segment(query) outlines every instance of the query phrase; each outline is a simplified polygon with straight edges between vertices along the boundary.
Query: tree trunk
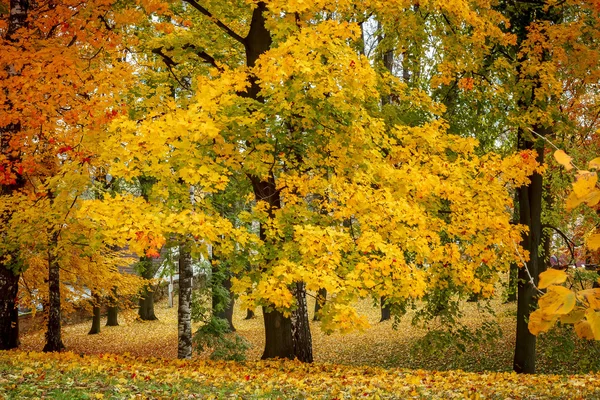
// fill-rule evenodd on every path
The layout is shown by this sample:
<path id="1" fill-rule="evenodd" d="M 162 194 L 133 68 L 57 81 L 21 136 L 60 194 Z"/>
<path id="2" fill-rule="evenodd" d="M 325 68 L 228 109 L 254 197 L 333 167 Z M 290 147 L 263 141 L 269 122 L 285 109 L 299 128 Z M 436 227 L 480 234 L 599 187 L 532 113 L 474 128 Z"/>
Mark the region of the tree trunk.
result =
<path id="1" fill-rule="evenodd" d="M 118 307 L 116 306 L 108 306 L 107 311 L 107 321 L 106 326 L 119 326 L 118 319 Z"/>
<path id="2" fill-rule="evenodd" d="M 381 313 L 381 318 L 379 322 L 381 322 L 386 321 L 391 319 L 391 312 L 390 307 L 386 304 L 386 300 L 385 297 L 381 297 L 380 303 Z"/>
<path id="3" fill-rule="evenodd" d="M 313 350 L 296 348 L 292 339 L 292 328 L 291 319 L 284 317 L 281 312 L 274 310 L 267 312 L 267 308 L 263 309 L 265 328 L 265 350 L 262 356 L 263 359 L 276 357 L 285 358 L 294 358 L 295 350 L 305 355 Z M 253 67 L 260 56 L 270 49 L 272 38 L 267 28 L 265 14 L 267 10 L 267 3 L 259 1 L 253 11 L 249 30 L 247 36 L 244 40 L 247 67 Z M 280 193 L 277 189 L 274 175 L 271 171 L 268 176 L 249 175 L 253 189 L 256 201 L 266 201 L 269 205 L 269 219 L 274 219 L 275 211 L 281 208 Z M 259 101 L 263 101 L 259 93 L 260 89 L 256 77 L 250 77 L 249 82 L 250 84 L 244 95 L 249 98 Z M 263 242 L 267 242 L 264 224 L 260 225 L 260 238 Z M 270 243 L 276 247 L 282 243 Z"/>
<path id="4" fill-rule="evenodd" d="M 92 326 L 88 334 L 99 334 L 101 330 L 101 312 L 100 305 L 96 302 L 93 306 L 93 313 Z"/>
<path id="5" fill-rule="evenodd" d="M 150 284 L 148 284 L 142 289 L 141 296 L 139 300 L 139 310 L 138 314 L 140 319 L 146 321 L 158 320 L 155 314 L 154 305 L 154 293 Z M 142 269 L 141 276 L 146 279 L 154 279 L 155 269 L 151 258 L 147 257 L 140 257 L 140 264 L 142 264 Z"/>
<path id="6" fill-rule="evenodd" d="M 263 308 L 263 312 L 266 338 L 265 343 L 265 348 L 261 359 L 280 358 L 295 359 L 294 346 L 292 335 L 291 319 L 284 317 L 282 313 L 276 310 L 269 311 L 265 308 Z"/>
<path id="7" fill-rule="evenodd" d="M 183 359 L 191 358 L 192 354 L 192 336 L 191 313 L 192 287 L 193 270 L 192 265 L 192 260 L 190 250 L 184 245 L 179 246 L 179 292 L 178 315 L 178 358 Z"/>
<path id="8" fill-rule="evenodd" d="M 7 265 L 0 265 L 0 350 L 7 350 L 19 347 L 18 309 L 17 302 L 19 275 L 12 272 Z"/>
<path id="9" fill-rule="evenodd" d="M 118 326 L 118 317 L 117 294 L 117 289 L 113 287 L 113 293 L 110 297 L 107 309 L 107 321 L 106 326 Z"/>
<path id="10" fill-rule="evenodd" d="M 255 318 L 255 314 L 253 310 L 249 309 L 247 309 L 247 313 L 245 319 L 245 320 L 249 320 Z"/>
<path id="11" fill-rule="evenodd" d="M 306 293 L 305 284 L 302 282 L 296 282 L 294 285 L 294 294 L 296 301 L 297 307 L 292 313 L 292 337 L 294 345 L 294 354 L 300 361 L 309 363 L 313 362 L 312 345 L 312 339 L 309 322 L 308 309 L 306 301 Z"/>
<path id="12" fill-rule="evenodd" d="M 46 337 L 46 343 L 42 352 L 59 352 L 65 349 L 61 335 L 61 305 L 60 282 L 60 269 L 58 261 L 55 254 L 52 252 L 56 250 L 57 236 L 54 234 L 50 242 L 52 247 L 47 251 L 49 272 L 48 279 L 49 288 L 48 311 L 48 317 Z"/>
<path id="13" fill-rule="evenodd" d="M 154 294 L 149 285 L 143 289 L 141 298 L 139 300 L 139 310 L 138 314 L 141 320 L 147 321 L 151 321 L 159 319 L 155 316 L 154 306 Z"/>
<path id="14" fill-rule="evenodd" d="M 315 304 L 313 321 L 320 321 L 320 317 L 319 312 L 324 305 L 326 301 L 327 295 L 327 290 L 323 288 L 322 288 L 318 290 L 317 295 L 315 300 Z"/>
<path id="15" fill-rule="evenodd" d="M 0 350 L 7 350 L 19 347 L 18 289 L 18 285 L 20 274 L 14 262 L 19 256 L 15 250 L 14 254 L 7 254 L 11 257 L 0 257 Z M 7 42 L 16 42 L 17 38 L 12 37 L 16 31 L 26 25 L 29 6 L 29 0 L 10 0 L 9 7 L 8 27 L 5 38 Z M 13 167 L 13 163 L 19 160 L 19 156 L 15 157 L 10 144 L 11 138 L 21 130 L 20 122 L 0 126 L 0 157 L 9 162 L 1 165 L 7 170 Z M 22 174 L 14 171 L 18 179 L 12 184 L 0 184 L 0 196 L 8 196 L 23 187 L 25 182 Z M 7 227 L 11 217 L 11 211 L 0 215 L 0 224 Z M 8 76 L 15 76 L 19 74 L 12 65 L 8 67 Z M 12 104 L 8 99 L 8 107 L 12 109 Z"/>
<path id="16" fill-rule="evenodd" d="M 531 255 L 526 268 L 521 266 L 518 273 L 517 323 L 515 352 L 513 364 L 514 371 L 518 373 L 535 373 L 536 351 L 536 336 L 530 333 L 528 327 L 529 316 L 536 304 L 536 291 L 530 280 L 529 275 L 533 277 L 535 283 L 537 286 L 538 275 L 541 270 L 540 263 L 541 259 L 539 253 L 542 232 L 541 223 L 543 179 L 540 174 L 534 172 L 529 185 L 518 189 L 519 197 L 519 222 L 529 228 L 529 232 L 524 234 L 521 245 Z M 534 149 L 535 142 L 526 139 L 522 131 L 519 131 L 519 149 Z M 537 155 L 537 160 L 541 165 L 544 161 L 544 144 L 540 140 L 535 148 Z M 537 132 L 546 135 L 550 130 L 535 126 Z"/>
<path id="17" fill-rule="evenodd" d="M 513 302 L 517 301 L 518 282 L 518 278 L 519 266 L 515 263 L 511 263 L 509 270 L 509 279 L 507 291 L 507 298 L 506 302 Z"/>

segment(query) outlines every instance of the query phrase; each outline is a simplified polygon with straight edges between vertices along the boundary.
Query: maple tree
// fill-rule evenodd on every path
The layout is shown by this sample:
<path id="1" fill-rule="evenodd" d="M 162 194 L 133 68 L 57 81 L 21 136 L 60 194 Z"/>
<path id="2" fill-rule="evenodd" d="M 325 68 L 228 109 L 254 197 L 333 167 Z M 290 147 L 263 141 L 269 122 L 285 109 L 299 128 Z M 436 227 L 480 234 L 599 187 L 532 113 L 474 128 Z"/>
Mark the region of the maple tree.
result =
<path id="1" fill-rule="evenodd" d="M 111 57 L 121 41 L 117 31 L 136 14 L 125 11 L 123 15 L 115 13 L 111 3 L 102 4 L 69 2 L 31 3 L 15 0 L 8 3 L 8 13 L 3 13 L 0 21 L 2 80 L 0 107 L 2 111 L 1 130 L 2 155 L 0 159 L 2 194 L 0 198 L 3 212 L 2 275 L 11 287 L 2 293 L 3 314 L 1 320 L 3 347 L 15 347 L 16 341 L 4 344 L 15 321 L 8 320 L 7 314 L 16 315 L 16 285 L 22 275 L 21 301 L 24 305 L 44 303 L 48 318 L 46 351 L 61 351 L 64 347 L 61 338 L 61 310 L 66 299 L 77 299 L 89 289 L 98 294 L 119 286 L 125 295 L 139 285 L 138 279 L 121 275 L 116 268 L 122 261 L 121 255 L 108 247 L 101 232 L 87 218 L 78 218 L 77 210 L 81 199 L 89 195 L 90 182 L 102 166 L 94 162 L 94 152 L 105 123 L 118 114 L 118 104 L 115 99 L 129 75 L 129 65 Z M 105 80 L 109 74 L 115 81 Z"/>
<path id="2" fill-rule="evenodd" d="M 216 243 L 220 237 L 230 235 L 224 247 L 248 247 L 251 269 L 233 267 L 233 288 L 248 308 L 263 306 L 267 341 L 263 357 L 297 357 L 309 362 L 312 358 L 304 290 L 326 289 L 329 298 L 321 313 L 324 329 L 350 330 L 365 324 L 350 306 L 354 299 L 366 296 L 384 296 L 389 304 L 400 304 L 436 288 L 451 286 L 462 293 L 477 292 L 490 297 L 499 271 L 504 271 L 516 256 L 512 243 L 520 234 L 520 228 L 510 224 L 508 187 L 523 185 L 536 167 L 535 157 L 528 152 L 504 159 L 492 154 L 480 157 L 475 154 L 476 141 L 447 135 L 445 122 L 431 118 L 440 112 L 421 90 L 407 90 L 401 81 L 386 73 L 379 74 L 355 47 L 361 30 L 356 23 L 373 4 L 325 5 L 338 16 L 322 19 L 323 4 L 260 2 L 253 6 L 242 4 L 201 4 L 191 1 L 170 9 L 165 6 L 148 9 L 171 19 L 170 24 L 159 18 L 153 20 L 157 34 L 142 46 L 157 57 L 186 95 L 172 98 L 155 89 L 148 98 L 155 102 L 141 119 L 118 118 L 113 123 L 105 157 L 114 161 L 110 175 L 131 179 L 142 174 L 157 179 L 148 205 L 163 216 L 163 224 L 154 231 L 194 236 L 196 243 Z M 254 200 L 253 211 L 240 213 L 240 221 L 260 221 L 258 237 L 233 228 L 216 213 L 207 196 L 197 196 L 193 209 L 187 198 L 191 186 L 196 194 L 221 192 L 234 171 L 248 178 Z M 381 92 L 417 106 L 426 117 L 414 126 L 382 118 L 380 111 Z"/>

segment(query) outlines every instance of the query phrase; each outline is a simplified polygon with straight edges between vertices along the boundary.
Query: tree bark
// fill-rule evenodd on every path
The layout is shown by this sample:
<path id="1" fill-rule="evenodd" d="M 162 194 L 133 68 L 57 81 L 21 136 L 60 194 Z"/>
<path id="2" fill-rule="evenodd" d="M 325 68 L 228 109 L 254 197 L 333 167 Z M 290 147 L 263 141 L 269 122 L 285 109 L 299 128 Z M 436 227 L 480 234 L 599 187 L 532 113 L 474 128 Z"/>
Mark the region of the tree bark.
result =
<path id="1" fill-rule="evenodd" d="M 151 321 L 159 319 L 155 316 L 154 304 L 154 293 L 151 289 L 150 285 L 148 285 L 142 290 L 142 294 L 139 300 L 139 310 L 138 314 L 141 320 L 147 321 Z"/>
<path id="2" fill-rule="evenodd" d="M 317 295 L 315 300 L 315 304 L 313 321 L 320 321 L 320 319 L 319 312 L 324 305 L 326 301 L 327 295 L 327 290 L 323 288 L 322 288 L 318 290 Z"/>
<path id="3" fill-rule="evenodd" d="M 101 312 L 100 305 L 98 301 L 99 300 L 95 295 L 94 297 L 92 326 L 88 334 L 99 334 L 101 330 Z"/>
<path id="4" fill-rule="evenodd" d="M 56 255 L 52 253 L 56 250 L 57 237 L 54 233 L 50 243 L 50 248 L 47 253 L 49 271 L 48 280 L 49 288 L 48 311 L 48 317 L 46 337 L 46 343 L 42 352 L 59 352 L 65 349 L 62 339 L 61 332 L 61 305 L 60 282 L 60 267 Z"/>
<path id="5" fill-rule="evenodd" d="M 107 321 L 106 326 L 119 326 L 118 320 L 118 316 L 117 295 L 117 287 L 113 288 L 113 293 L 110 297 L 107 309 Z"/>
<path id="6" fill-rule="evenodd" d="M 263 313 L 265 329 L 265 334 L 266 338 L 265 343 L 265 348 L 261 359 L 280 358 L 295 359 L 295 350 L 292 335 L 291 319 L 283 316 L 283 314 L 276 310 L 269 311 L 265 308 L 263 308 Z"/>
<path id="7" fill-rule="evenodd" d="M 294 347 L 294 354 L 300 361 L 309 363 L 313 362 L 312 343 L 312 339 L 309 322 L 308 309 L 306 301 L 306 294 L 305 283 L 301 282 L 296 282 L 294 285 L 294 294 L 297 307 L 292 313 L 292 336 Z"/>
<path id="8" fill-rule="evenodd" d="M 381 297 L 380 302 L 381 314 L 381 318 L 379 322 L 383 322 L 391 319 L 391 311 L 389 306 L 385 303 L 386 301 L 385 297 Z"/>
<path id="9" fill-rule="evenodd" d="M 106 326 L 119 326 L 118 319 L 118 307 L 116 306 L 108 306 L 107 309 L 107 321 Z"/>
<path id="10" fill-rule="evenodd" d="M 18 308 L 17 303 L 18 287 L 19 275 L 12 272 L 6 264 L 0 265 L 0 350 L 7 350 L 17 348 L 19 344 Z"/>
<path id="11" fill-rule="evenodd" d="M 533 277 L 535 283 L 537 286 L 538 275 L 541 270 L 540 264 L 541 258 L 539 252 L 541 242 L 542 230 L 541 223 L 543 180 L 542 176 L 536 172 L 531 178 L 530 184 L 518 189 L 519 197 L 519 222 L 529 228 L 528 233 L 524 234 L 521 245 L 531 255 L 526 268 L 520 267 L 518 274 L 517 307 L 517 324 L 515 350 L 513 365 L 514 371 L 518 373 L 535 373 L 536 351 L 536 336 L 530 333 L 528 327 L 529 316 L 536 304 L 536 291 L 530 280 L 529 275 Z M 526 150 L 536 150 L 537 160 L 541 165 L 544 161 L 544 144 L 540 141 L 534 149 L 535 143 L 525 138 L 521 130 L 519 136 L 519 149 Z M 546 135 L 549 130 L 541 127 L 536 127 L 535 131 Z"/>
<path id="12" fill-rule="evenodd" d="M 190 251 L 185 245 L 181 245 L 179 249 L 179 287 L 178 320 L 178 358 L 183 359 L 191 358 L 192 354 L 192 336 L 191 313 L 192 287 L 193 272 L 192 265 L 192 259 Z"/>
<path id="13" fill-rule="evenodd" d="M 155 314 L 154 305 L 154 292 L 149 284 L 142 289 L 139 301 L 139 310 L 138 314 L 140 319 L 146 321 L 158 320 Z M 141 274 L 143 278 L 148 279 L 154 278 L 155 270 L 151 258 L 147 257 L 140 257 L 140 261 L 143 265 Z"/>

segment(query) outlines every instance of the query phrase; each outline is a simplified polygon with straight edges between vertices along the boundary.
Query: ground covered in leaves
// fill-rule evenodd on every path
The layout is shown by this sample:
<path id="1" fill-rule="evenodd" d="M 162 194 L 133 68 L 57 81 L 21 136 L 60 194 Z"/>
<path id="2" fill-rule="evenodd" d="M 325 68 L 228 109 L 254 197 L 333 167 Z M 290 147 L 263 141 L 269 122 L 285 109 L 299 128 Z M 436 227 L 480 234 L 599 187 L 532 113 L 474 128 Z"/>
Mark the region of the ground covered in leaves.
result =
<path id="1" fill-rule="evenodd" d="M 70 399 L 79 398 L 108 398 L 112 399 L 133 398 L 270 398 L 295 399 L 314 398 L 325 399 L 380 398 L 475 399 L 600 398 L 600 375 L 574 375 L 570 376 L 550 375 L 519 376 L 513 373 L 472 373 L 457 371 L 436 372 L 432 371 L 334 365 L 317 363 L 310 365 L 289 361 L 250 361 L 242 363 L 195 360 L 185 361 L 117 355 L 80 355 L 72 353 L 52 354 L 17 352 L 0 352 L 0 397 L 11 399 L 30 398 Z"/>
<path id="2" fill-rule="evenodd" d="M 91 322 L 64 326 L 64 342 L 70 353 L 55 355 L 41 355 L 44 339 L 42 331 L 23 336 L 21 351 L 0 353 L 0 398 L 127 398 L 132 396 L 142 398 L 211 398 L 237 397 L 246 398 L 346 398 L 367 397 L 402 398 L 600 398 L 600 374 L 572 375 L 576 373 L 597 371 L 600 363 L 600 351 L 597 343 L 578 340 L 565 328 L 541 336 L 539 341 L 538 372 L 561 375 L 518 376 L 511 373 L 514 339 L 515 305 L 495 303 L 496 319 L 503 333 L 487 342 L 471 344 L 462 349 L 454 339 L 426 335 L 428 331 L 410 324 L 410 313 L 393 329 L 391 321 L 379 323 L 379 310 L 367 301 L 358 305 L 360 312 L 368 316 L 372 327 L 363 332 L 327 335 L 320 332 L 319 321 L 312 324 L 315 364 L 304 365 L 293 362 L 259 362 L 264 343 L 261 314 L 251 320 L 244 320 L 245 312 L 236 309 L 234 322 L 238 333 L 251 343 L 246 363 L 207 361 L 208 353 L 198 354 L 190 361 L 182 362 L 175 360 L 177 348 L 176 308 L 170 308 L 163 302 L 156 306 L 158 321 L 144 322 L 136 319 L 134 310 L 121 312 L 118 327 L 103 327 L 100 334 L 88 335 Z M 462 325 L 475 329 L 489 317 L 472 303 L 465 303 Z"/>

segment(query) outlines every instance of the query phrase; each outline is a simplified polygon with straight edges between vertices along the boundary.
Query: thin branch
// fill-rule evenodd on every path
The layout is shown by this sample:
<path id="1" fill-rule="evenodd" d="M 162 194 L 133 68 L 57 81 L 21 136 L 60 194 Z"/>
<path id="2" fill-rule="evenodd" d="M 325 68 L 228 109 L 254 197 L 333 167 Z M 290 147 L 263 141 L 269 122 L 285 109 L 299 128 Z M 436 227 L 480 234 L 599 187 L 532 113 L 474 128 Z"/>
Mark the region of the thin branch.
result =
<path id="1" fill-rule="evenodd" d="M 151 50 L 152 53 L 160 56 L 165 64 L 170 73 L 173 77 L 179 84 L 182 88 L 190 89 L 189 85 L 188 85 L 184 83 L 177 77 L 172 68 L 173 67 L 178 65 L 178 63 L 174 61 L 171 57 L 167 55 L 162 52 L 163 47 L 159 47 Z"/>
<path id="2" fill-rule="evenodd" d="M 189 4 L 201 13 L 207 17 L 220 28 L 232 38 L 245 46 L 246 44 L 246 40 L 222 22 L 213 16 L 213 14 L 194 0 L 183 0 Z"/>
<path id="3" fill-rule="evenodd" d="M 223 68 L 218 65 L 214 57 L 210 55 L 203 50 L 199 50 L 196 45 L 190 44 L 186 44 L 181 48 L 184 49 L 192 49 L 196 55 L 217 69 L 218 71 L 223 72 Z"/>
<path id="4" fill-rule="evenodd" d="M 543 224 L 541 229 L 547 228 L 552 229 L 555 231 L 563 238 L 566 243 L 571 254 L 572 260 L 576 259 L 575 258 L 574 251 L 574 247 L 576 247 L 576 244 L 563 233 L 562 231 L 555 227 L 551 225 L 547 224 Z"/>
<path id="5" fill-rule="evenodd" d="M 527 128 L 528 130 L 536 136 L 542 139 L 546 142 L 556 150 L 561 150 L 551 141 L 544 136 L 536 132 L 532 129 L 531 128 Z M 571 160 L 570 162 L 571 166 L 577 170 L 578 171 L 580 171 L 580 167 L 579 169 Z"/>

